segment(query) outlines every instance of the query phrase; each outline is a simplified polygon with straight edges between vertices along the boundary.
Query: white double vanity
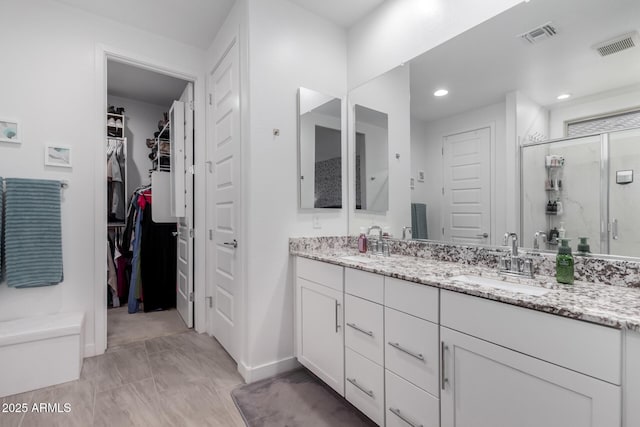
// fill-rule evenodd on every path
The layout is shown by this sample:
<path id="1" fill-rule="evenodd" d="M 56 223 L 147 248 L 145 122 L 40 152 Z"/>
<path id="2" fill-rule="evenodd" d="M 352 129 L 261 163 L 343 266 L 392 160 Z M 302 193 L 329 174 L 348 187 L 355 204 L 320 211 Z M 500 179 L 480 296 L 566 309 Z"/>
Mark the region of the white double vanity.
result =
<path id="1" fill-rule="evenodd" d="M 638 290 L 604 285 L 577 284 L 574 289 L 546 283 L 541 279 L 532 286 L 548 287 L 549 292 L 543 296 L 521 294 L 505 290 L 481 288 L 449 279 L 465 269 L 479 275 L 491 275 L 490 269 L 405 256 L 371 257 L 372 263 L 360 263 L 335 255 L 336 250 L 291 250 L 295 256 L 296 346 L 298 360 L 319 378 L 380 426 L 464 427 L 553 426 L 591 427 L 636 426 L 640 359 L 640 334 L 629 329 L 598 306 L 609 304 L 593 292 L 620 292 L 612 299 L 636 296 L 636 300 L 628 302 L 638 308 Z M 421 278 L 419 283 L 390 276 Z M 572 319 L 579 311 L 587 321 Z M 640 317 L 627 318 L 640 326 Z M 592 294 L 593 304 L 589 307 L 588 294 Z"/>

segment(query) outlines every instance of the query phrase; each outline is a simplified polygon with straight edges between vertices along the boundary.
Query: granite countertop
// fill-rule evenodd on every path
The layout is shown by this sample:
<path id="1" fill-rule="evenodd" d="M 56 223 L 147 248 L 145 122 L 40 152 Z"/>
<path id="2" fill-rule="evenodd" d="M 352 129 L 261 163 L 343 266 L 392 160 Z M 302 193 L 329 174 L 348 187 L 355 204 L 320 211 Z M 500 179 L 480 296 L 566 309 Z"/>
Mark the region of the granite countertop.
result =
<path id="1" fill-rule="evenodd" d="M 554 277 L 538 276 L 534 279 L 522 278 L 505 278 L 498 275 L 495 269 L 402 255 L 392 255 L 388 257 L 366 254 L 359 254 L 357 250 L 346 248 L 290 249 L 290 254 L 384 275 L 439 288 L 463 293 L 557 315 L 589 322 L 619 329 L 628 329 L 640 332 L 640 289 L 577 281 L 572 285 L 565 285 L 557 283 Z M 523 284 L 549 289 L 548 293 L 538 296 L 481 286 L 450 279 L 460 275 L 473 275 Z M 357 255 L 369 258 L 375 261 L 367 263 L 344 259 L 343 257 Z"/>

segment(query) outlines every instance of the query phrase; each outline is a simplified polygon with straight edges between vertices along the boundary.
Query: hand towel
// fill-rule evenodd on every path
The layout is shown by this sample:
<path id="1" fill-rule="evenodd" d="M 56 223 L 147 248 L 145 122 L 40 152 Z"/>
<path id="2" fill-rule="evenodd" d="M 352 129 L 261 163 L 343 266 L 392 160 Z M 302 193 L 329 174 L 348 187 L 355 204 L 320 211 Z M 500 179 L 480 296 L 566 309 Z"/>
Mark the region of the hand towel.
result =
<path id="1" fill-rule="evenodd" d="M 60 181 L 13 178 L 5 178 L 6 191 L 5 196 L 5 272 L 8 286 L 17 288 L 53 285 L 63 281 L 61 222 Z"/>

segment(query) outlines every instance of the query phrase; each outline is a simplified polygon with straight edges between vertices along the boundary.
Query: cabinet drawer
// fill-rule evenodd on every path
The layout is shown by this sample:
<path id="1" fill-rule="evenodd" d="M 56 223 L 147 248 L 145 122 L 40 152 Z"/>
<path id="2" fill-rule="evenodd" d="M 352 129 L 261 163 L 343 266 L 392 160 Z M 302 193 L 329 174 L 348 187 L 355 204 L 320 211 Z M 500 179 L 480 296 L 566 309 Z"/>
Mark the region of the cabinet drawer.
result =
<path id="1" fill-rule="evenodd" d="M 438 396 L 439 390 L 439 358 L 438 347 L 439 343 L 438 326 L 432 323 L 389 308 L 385 308 L 385 367 L 393 372 L 433 395 Z"/>
<path id="2" fill-rule="evenodd" d="M 386 427 L 405 427 L 410 426 L 435 427 L 439 427 L 439 399 L 426 392 L 391 372 L 387 370 L 385 371 L 386 411 Z"/>
<path id="3" fill-rule="evenodd" d="M 347 348 L 345 351 L 345 398 L 366 415 L 379 425 L 384 425 L 384 368 L 366 358 Z"/>
<path id="4" fill-rule="evenodd" d="M 305 279 L 309 281 L 323 285 L 339 291 L 343 291 L 343 267 L 327 263 L 300 257 L 297 257 L 296 270 L 296 276 Z"/>
<path id="5" fill-rule="evenodd" d="M 377 303 L 382 305 L 384 294 L 384 276 L 377 274 L 349 268 L 345 268 L 345 292 Z"/>
<path id="6" fill-rule="evenodd" d="M 346 294 L 345 297 L 345 345 L 380 365 L 383 365 L 384 341 L 384 337 L 383 306 L 357 297 Z"/>
<path id="7" fill-rule="evenodd" d="M 426 320 L 436 323 L 438 323 L 439 319 L 438 309 L 439 305 L 439 299 L 438 289 L 424 285 L 414 283 L 393 278 L 385 277 L 385 294 L 384 305 Z"/>
<path id="8" fill-rule="evenodd" d="M 601 326 L 475 297 L 449 291 L 441 291 L 442 313 L 442 325 L 537 358 L 616 384 L 621 384 L 621 371 L 620 364 L 622 348 L 621 331 Z"/>

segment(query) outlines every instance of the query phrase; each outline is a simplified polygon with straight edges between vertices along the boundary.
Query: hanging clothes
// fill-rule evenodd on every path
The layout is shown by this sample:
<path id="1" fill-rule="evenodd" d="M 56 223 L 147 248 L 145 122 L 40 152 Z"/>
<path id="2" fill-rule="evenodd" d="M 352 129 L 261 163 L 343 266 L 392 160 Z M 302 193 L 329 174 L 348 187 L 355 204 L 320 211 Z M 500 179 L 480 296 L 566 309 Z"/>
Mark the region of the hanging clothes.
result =
<path id="1" fill-rule="evenodd" d="M 124 188 L 125 173 L 126 155 L 123 141 L 118 139 L 108 139 L 107 144 L 107 171 L 108 189 L 107 194 L 108 220 L 111 222 L 122 222 L 125 218 L 125 186 Z"/>
<path id="2" fill-rule="evenodd" d="M 144 312 L 167 309 L 176 307 L 176 258 L 177 254 L 176 243 L 176 238 L 173 234 L 176 230 L 176 223 L 155 223 L 152 219 L 152 204 L 147 204 L 143 211 L 141 246 L 140 257 L 142 292 L 144 299 Z"/>

